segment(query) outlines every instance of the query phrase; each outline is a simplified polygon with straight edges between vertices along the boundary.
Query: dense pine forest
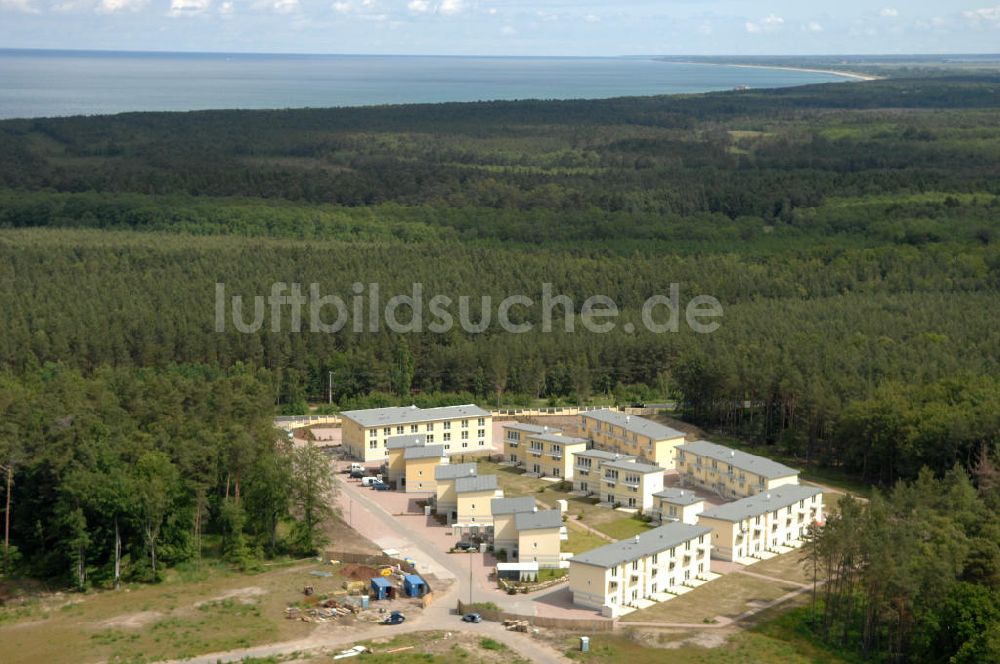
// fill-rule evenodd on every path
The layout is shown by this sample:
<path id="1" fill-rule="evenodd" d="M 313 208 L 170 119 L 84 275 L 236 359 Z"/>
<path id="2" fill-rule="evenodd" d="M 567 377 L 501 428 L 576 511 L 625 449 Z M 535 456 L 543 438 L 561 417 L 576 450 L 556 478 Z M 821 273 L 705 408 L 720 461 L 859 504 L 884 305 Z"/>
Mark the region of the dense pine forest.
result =
<path id="1" fill-rule="evenodd" d="M 958 477 L 996 459 L 1000 426 L 1000 76 L 940 76 L 693 96 L 550 102 L 538 101 L 309 110 L 159 113 L 0 122 L 0 364 L 3 368 L 1 462 L 14 468 L 13 538 L 26 571 L 85 584 L 87 574 L 114 580 L 122 546 L 135 576 L 153 576 L 155 561 L 185 560 L 201 551 L 192 541 L 202 530 L 223 535 L 234 560 L 274 550 L 310 550 L 314 528 L 294 495 L 277 491 L 292 462 L 275 447 L 267 423 L 274 414 L 305 412 L 309 402 L 326 401 L 332 371 L 333 409 L 392 403 L 571 403 L 676 400 L 684 418 L 762 449 L 885 487 L 931 474 Z M 321 284 L 325 291 L 348 295 L 352 283 L 377 283 L 386 295 L 406 293 L 419 281 L 427 294 L 538 298 L 543 282 L 579 303 L 594 293 L 610 296 L 637 331 L 508 334 L 499 329 L 444 334 L 215 332 L 215 283 L 234 295 L 265 295 L 274 281 Z M 715 334 L 643 332 L 639 310 L 648 296 L 668 293 L 674 282 L 685 300 L 703 293 L 719 299 L 725 314 Z M 115 492 L 144 474 L 176 478 L 128 515 Z M 916 652 L 910 640 L 871 639 L 864 648 L 898 659 Z M 825 634 L 862 628 L 853 607 L 823 617 Z M 968 530 L 990 562 L 1000 561 L 997 533 Z M 996 589 L 998 572 L 973 576 L 951 569 L 954 581 Z M 901 488 L 870 519 L 907 507 Z M 121 478 L 93 492 L 87 488 L 101 476 Z M 979 515 L 991 498 L 975 497 Z"/>

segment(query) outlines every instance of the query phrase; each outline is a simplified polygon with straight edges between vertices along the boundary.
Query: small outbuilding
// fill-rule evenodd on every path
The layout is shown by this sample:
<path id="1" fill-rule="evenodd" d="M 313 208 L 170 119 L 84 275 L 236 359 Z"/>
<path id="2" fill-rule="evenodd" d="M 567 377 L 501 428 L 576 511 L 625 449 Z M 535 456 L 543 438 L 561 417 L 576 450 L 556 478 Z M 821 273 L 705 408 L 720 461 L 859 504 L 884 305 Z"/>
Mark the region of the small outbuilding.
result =
<path id="1" fill-rule="evenodd" d="M 375 577 L 371 579 L 371 594 L 373 599 L 380 600 L 392 599 L 395 595 L 395 589 L 392 583 L 387 578 L 381 577 Z"/>
<path id="2" fill-rule="evenodd" d="M 427 584 L 419 575 L 413 574 L 408 574 L 404 576 L 404 592 L 409 597 L 421 597 L 427 593 Z"/>
<path id="3" fill-rule="evenodd" d="M 499 562 L 496 567 L 498 578 L 526 582 L 534 582 L 538 580 L 539 564 L 536 562 L 500 563 Z"/>

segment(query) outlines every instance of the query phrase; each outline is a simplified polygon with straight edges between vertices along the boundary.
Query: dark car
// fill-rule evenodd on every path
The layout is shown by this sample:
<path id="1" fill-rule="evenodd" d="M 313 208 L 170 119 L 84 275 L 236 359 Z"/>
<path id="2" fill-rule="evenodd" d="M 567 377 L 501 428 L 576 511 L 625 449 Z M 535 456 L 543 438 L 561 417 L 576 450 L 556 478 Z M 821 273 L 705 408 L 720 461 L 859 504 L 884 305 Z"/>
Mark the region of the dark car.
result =
<path id="1" fill-rule="evenodd" d="M 463 622 L 474 623 L 478 623 L 482 622 L 481 614 L 477 613 L 466 613 L 462 618 Z"/>
<path id="2" fill-rule="evenodd" d="M 477 551 L 479 547 L 475 543 L 461 541 L 456 544 L 454 548 L 461 551 L 467 551 L 469 552 L 473 551 Z"/>
<path id="3" fill-rule="evenodd" d="M 389 616 L 389 617 L 384 620 L 382 624 L 389 625 L 397 625 L 402 623 L 406 620 L 405 615 L 397 611 L 393 611 Z"/>
<path id="4" fill-rule="evenodd" d="M 353 479 L 360 479 L 364 477 L 365 477 L 365 473 L 362 471 L 358 470 L 354 470 L 350 472 L 349 477 Z"/>
<path id="5" fill-rule="evenodd" d="M 378 482 L 372 484 L 371 488 L 377 491 L 388 491 L 391 489 L 390 485 L 384 482 Z"/>

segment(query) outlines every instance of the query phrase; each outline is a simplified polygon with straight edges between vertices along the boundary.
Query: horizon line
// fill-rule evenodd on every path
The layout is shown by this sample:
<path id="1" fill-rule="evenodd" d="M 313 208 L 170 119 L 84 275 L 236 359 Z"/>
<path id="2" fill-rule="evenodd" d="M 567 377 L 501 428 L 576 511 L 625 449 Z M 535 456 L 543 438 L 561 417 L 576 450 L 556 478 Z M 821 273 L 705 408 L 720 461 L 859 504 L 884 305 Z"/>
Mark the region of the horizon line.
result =
<path id="1" fill-rule="evenodd" d="M 641 58 L 733 58 L 746 59 L 769 58 L 895 58 L 916 57 L 920 58 L 937 57 L 994 57 L 1000 59 L 1000 52 L 963 52 L 847 53 L 779 54 L 723 54 L 663 53 L 600 55 L 488 54 L 465 53 L 457 54 L 396 53 L 367 52 L 363 53 L 266 51 L 158 50 L 83 48 L 23 47 L 0 47 L 0 52 L 35 52 L 123 54 L 156 55 L 160 54 L 201 55 L 215 55 L 302 56 L 361 57 L 418 57 L 441 58 L 481 58 L 600 59 Z"/>

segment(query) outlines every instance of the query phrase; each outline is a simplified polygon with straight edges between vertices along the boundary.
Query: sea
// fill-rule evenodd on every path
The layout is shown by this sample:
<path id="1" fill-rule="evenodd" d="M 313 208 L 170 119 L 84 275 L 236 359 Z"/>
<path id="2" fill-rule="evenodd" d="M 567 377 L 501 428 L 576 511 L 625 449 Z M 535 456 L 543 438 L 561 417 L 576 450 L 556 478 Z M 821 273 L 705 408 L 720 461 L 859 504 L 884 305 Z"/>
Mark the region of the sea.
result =
<path id="1" fill-rule="evenodd" d="M 109 114 L 130 111 L 169 111 L 356 106 L 490 100 L 603 98 L 704 92 L 739 88 L 770 88 L 845 81 L 843 76 L 820 72 L 667 62 L 648 57 L 498 57 L 248 54 L 24 50 L 0 49 L 0 118 Z"/>

